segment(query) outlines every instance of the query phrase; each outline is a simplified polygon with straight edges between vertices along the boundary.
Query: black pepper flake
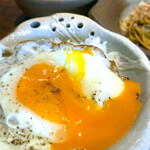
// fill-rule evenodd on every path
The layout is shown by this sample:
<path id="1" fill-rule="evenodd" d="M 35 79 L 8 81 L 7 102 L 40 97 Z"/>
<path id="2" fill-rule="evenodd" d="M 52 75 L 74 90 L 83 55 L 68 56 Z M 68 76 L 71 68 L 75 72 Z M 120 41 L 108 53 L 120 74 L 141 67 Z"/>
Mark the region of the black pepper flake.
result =
<path id="1" fill-rule="evenodd" d="M 51 85 L 51 83 L 49 82 L 47 82 L 46 85 Z"/>
<path id="2" fill-rule="evenodd" d="M 139 95 L 139 93 L 136 93 L 136 99 L 138 99 Z"/>
<path id="3" fill-rule="evenodd" d="M 61 68 L 61 73 L 65 71 L 64 67 L 62 70 Z"/>
<path id="4" fill-rule="evenodd" d="M 27 140 L 26 143 L 30 143 L 30 140 Z"/>
<path id="5" fill-rule="evenodd" d="M 42 139 L 42 137 L 40 136 L 36 137 L 39 139 Z"/>
<path id="6" fill-rule="evenodd" d="M 95 100 L 96 93 L 93 93 L 92 96 L 92 100 Z"/>
<path id="7" fill-rule="evenodd" d="M 30 150 L 34 150 L 34 147 L 32 146 L 28 149 Z"/>
<path id="8" fill-rule="evenodd" d="M 99 103 L 101 100 L 102 99 L 98 99 Z"/>
<path id="9" fill-rule="evenodd" d="M 25 142 L 19 139 L 13 139 L 11 142 L 11 144 L 16 145 L 21 145 Z"/>
<path id="10" fill-rule="evenodd" d="M 60 90 L 57 86 L 54 86 L 53 91 L 52 89 L 51 93 L 60 93 L 61 92 L 61 88 Z"/>

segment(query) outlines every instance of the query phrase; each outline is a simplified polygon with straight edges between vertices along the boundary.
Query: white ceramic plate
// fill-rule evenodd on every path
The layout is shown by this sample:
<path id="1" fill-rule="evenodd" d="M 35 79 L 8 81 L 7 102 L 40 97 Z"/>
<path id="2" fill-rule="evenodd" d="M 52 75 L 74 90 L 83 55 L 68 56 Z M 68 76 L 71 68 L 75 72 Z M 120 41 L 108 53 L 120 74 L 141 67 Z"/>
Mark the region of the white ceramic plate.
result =
<path id="1" fill-rule="evenodd" d="M 122 150 L 130 150 L 128 149 L 137 150 L 150 150 L 150 108 L 149 110 L 150 104 L 150 89 L 149 91 L 150 83 L 150 67 L 149 62 L 147 58 L 143 52 L 136 46 L 134 44 L 124 37 L 115 33 L 109 31 L 103 28 L 99 25 L 90 19 L 86 17 L 73 14 L 62 13 L 58 14 L 54 14 L 53 16 L 40 18 L 32 19 L 23 23 L 17 27 L 15 31 L 0 41 L 0 53 L 4 49 L 10 51 L 14 49 L 18 42 L 26 40 L 33 40 L 41 38 L 46 38 L 59 37 L 63 41 L 69 40 L 73 42 L 79 43 L 85 41 L 86 38 L 90 36 L 100 37 L 102 41 L 107 41 L 107 53 L 114 52 L 118 52 L 127 59 L 120 59 L 118 64 L 123 64 L 119 66 L 121 75 L 129 77 L 131 80 L 139 82 L 141 86 L 142 92 L 140 98 L 141 103 L 142 101 L 142 106 L 139 114 L 133 126 L 130 130 L 120 141 L 110 148 L 110 150 L 115 150 L 113 149 Z"/>

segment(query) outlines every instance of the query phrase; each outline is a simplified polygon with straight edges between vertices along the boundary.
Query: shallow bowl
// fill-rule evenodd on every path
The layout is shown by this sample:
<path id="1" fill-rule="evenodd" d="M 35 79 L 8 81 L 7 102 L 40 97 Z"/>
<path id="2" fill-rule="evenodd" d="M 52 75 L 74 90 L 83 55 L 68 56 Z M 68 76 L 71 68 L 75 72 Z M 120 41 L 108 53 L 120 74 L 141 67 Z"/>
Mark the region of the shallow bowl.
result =
<path id="1" fill-rule="evenodd" d="M 18 44 L 16 43 L 26 40 L 35 40 L 41 38 L 50 38 L 57 37 L 63 41 L 67 41 L 69 40 L 77 43 L 84 42 L 87 37 L 91 36 L 96 37 L 100 37 L 102 42 L 107 41 L 107 53 L 118 52 L 127 59 L 120 59 L 120 63 L 125 64 L 119 70 L 121 75 L 128 77 L 132 80 L 139 82 L 142 90 L 141 95 L 139 100 L 142 102 L 142 106 L 138 116 L 134 124 L 128 133 L 118 142 L 109 149 L 112 150 L 116 149 L 119 150 L 150 150 L 150 108 L 149 110 L 150 103 L 150 89 L 149 91 L 150 83 L 150 68 L 149 61 L 143 52 L 135 45 L 126 38 L 120 35 L 107 30 L 102 27 L 95 22 L 88 18 L 83 16 L 73 14 L 65 13 L 59 13 L 48 17 L 44 17 L 32 19 L 25 22 L 18 26 L 15 31 L 0 41 L 0 51 L 3 49 L 10 51 Z"/>

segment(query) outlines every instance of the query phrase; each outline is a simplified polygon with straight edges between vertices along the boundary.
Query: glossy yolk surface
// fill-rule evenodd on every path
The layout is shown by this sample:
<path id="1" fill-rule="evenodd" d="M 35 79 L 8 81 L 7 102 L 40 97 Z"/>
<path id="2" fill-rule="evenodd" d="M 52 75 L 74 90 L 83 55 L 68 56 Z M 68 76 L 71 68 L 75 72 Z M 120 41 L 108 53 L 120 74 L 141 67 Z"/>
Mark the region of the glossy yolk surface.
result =
<path id="1" fill-rule="evenodd" d="M 42 64 L 37 64 L 28 69 L 23 75 L 19 81 L 17 85 L 16 94 L 19 101 L 24 105 L 40 116 L 50 121 L 58 123 L 63 123 L 65 127 L 66 133 L 66 138 L 65 142 L 61 143 L 52 143 L 52 150 L 69 150 L 75 148 L 85 149 L 90 150 L 101 150 L 105 149 L 109 147 L 123 137 L 132 125 L 139 111 L 141 104 L 137 99 L 137 96 L 140 92 L 140 88 L 138 83 L 133 82 L 129 80 L 124 80 L 124 89 L 121 95 L 117 97 L 107 101 L 101 109 L 97 109 L 97 105 L 94 101 L 87 99 L 82 91 L 82 89 L 79 78 L 75 78 L 75 76 L 70 75 L 63 67 L 51 66 L 45 63 L 40 63 Z"/>
<path id="2" fill-rule="evenodd" d="M 94 56 L 92 50 L 90 48 L 86 47 L 81 51 L 82 50 L 72 50 L 72 52 L 71 53 L 67 53 L 67 55 L 65 63 L 65 67 L 68 68 L 68 71 L 73 73 L 71 74 L 74 75 L 74 76 L 80 78 L 78 79 L 83 79 L 85 75 L 85 67 L 86 63 L 84 59 L 84 56 L 82 54 L 86 53 L 92 56 Z M 73 66 L 70 64 L 74 64 Z M 73 69 L 72 71 L 70 70 Z"/>

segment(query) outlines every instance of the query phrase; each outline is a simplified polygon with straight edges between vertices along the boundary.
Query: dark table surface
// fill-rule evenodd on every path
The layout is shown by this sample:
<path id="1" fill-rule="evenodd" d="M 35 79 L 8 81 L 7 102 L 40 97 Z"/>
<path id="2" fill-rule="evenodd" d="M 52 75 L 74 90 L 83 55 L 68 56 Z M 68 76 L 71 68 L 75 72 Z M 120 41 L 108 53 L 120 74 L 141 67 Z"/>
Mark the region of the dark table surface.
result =
<path id="1" fill-rule="evenodd" d="M 22 22 L 22 21 L 27 19 L 28 18 L 21 10 L 16 4 L 14 0 L 0 0 L 0 39 L 1 39 L 7 35 L 15 29 L 15 25 L 16 26 Z"/>
<path id="2" fill-rule="evenodd" d="M 15 0 L 0 0 L 0 40 L 14 30 L 16 26 L 17 26 L 22 22 L 26 20 L 30 19 L 30 17 L 24 14 L 20 8 L 16 5 Z M 91 6 L 92 7 L 95 3 L 92 3 Z"/>

